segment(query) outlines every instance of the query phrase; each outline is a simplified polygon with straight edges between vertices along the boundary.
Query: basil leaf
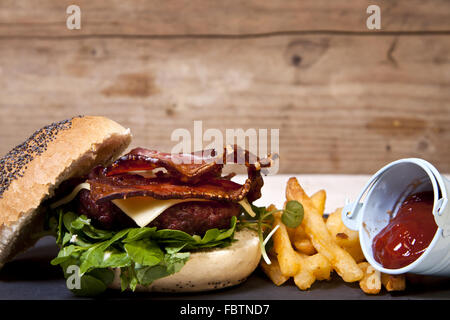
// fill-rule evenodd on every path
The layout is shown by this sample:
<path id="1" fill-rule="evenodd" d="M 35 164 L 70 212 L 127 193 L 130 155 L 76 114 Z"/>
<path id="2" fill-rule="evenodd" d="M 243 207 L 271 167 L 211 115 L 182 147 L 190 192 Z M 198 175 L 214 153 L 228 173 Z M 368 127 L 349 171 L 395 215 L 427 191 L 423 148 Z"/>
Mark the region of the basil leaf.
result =
<path id="1" fill-rule="evenodd" d="M 303 219 L 304 213 L 304 209 L 302 205 L 302 204 L 297 201 L 293 200 L 294 201 L 288 201 L 281 217 L 282 222 L 288 227 L 292 228 L 296 228 L 299 224 L 300 225 Z"/>

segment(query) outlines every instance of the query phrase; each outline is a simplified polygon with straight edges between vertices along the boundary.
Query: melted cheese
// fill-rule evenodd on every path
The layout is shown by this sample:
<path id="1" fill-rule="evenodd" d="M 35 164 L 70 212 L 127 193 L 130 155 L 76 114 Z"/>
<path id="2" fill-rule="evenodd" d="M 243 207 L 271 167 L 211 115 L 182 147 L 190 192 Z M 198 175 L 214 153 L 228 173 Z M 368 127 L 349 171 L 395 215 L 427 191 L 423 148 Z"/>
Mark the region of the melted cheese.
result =
<path id="1" fill-rule="evenodd" d="M 193 201 L 206 201 L 199 199 L 180 199 L 160 200 L 149 197 L 134 197 L 126 199 L 116 199 L 111 201 L 132 219 L 135 221 L 138 226 L 143 227 L 147 225 L 159 216 L 163 212 L 167 209 L 177 204 L 182 202 Z"/>
<path id="2" fill-rule="evenodd" d="M 53 202 L 50 206 L 51 209 L 54 209 L 60 206 L 68 203 L 72 201 L 82 189 L 85 189 L 90 190 L 90 184 L 88 183 L 82 183 L 78 185 L 77 185 L 71 193 L 67 196 L 54 203 Z"/>

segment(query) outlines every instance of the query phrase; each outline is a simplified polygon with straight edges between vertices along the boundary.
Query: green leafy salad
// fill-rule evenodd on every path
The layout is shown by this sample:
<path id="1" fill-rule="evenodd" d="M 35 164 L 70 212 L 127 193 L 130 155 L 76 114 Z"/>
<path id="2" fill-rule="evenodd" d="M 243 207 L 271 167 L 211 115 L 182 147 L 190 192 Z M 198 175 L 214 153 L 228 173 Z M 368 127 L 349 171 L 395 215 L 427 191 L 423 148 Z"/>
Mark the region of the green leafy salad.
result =
<path id="1" fill-rule="evenodd" d="M 268 212 L 265 208 L 252 205 L 253 217 L 242 207 L 242 213 L 238 218 L 232 217 L 229 229 L 210 229 L 202 236 L 189 234 L 179 230 L 161 229 L 154 227 L 143 227 L 129 228 L 118 231 L 102 230 L 94 227 L 86 216 L 75 214 L 69 205 L 50 211 L 47 217 L 47 227 L 55 237 L 60 250 L 56 258 L 51 261 L 51 265 L 61 265 L 66 279 L 71 275 L 75 266 L 79 273 L 80 284 L 79 288 L 70 289 L 77 295 L 86 296 L 97 295 L 105 291 L 114 278 L 114 268 L 120 268 L 120 278 L 122 291 L 129 289 L 134 291 L 137 285 L 147 286 L 156 280 L 178 272 L 188 260 L 192 251 L 211 248 L 221 248 L 229 246 L 235 241 L 234 237 L 235 231 L 243 228 L 247 228 L 258 231 L 263 259 L 268 259 L 266 252 L 266 246 L 270 237 L 277 228 L 272 228 L 272 214 L 278 211 L 283 211 L 282 218 L 283 223 L 290 227 L 295 227 L 300 224 L 303 218 L 303 208 L 301 204 L 295 201 L 289 201 L 284 210 L 279 210 Z"/>

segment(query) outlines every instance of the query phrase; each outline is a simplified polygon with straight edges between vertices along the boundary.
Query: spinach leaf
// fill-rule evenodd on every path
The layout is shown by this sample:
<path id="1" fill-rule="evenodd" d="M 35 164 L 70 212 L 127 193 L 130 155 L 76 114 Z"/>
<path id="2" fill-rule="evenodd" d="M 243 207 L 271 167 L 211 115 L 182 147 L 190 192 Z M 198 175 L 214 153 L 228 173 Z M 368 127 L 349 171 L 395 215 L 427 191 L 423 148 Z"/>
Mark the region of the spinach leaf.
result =
<path id="1" fill-rule="evenodd" d="M 164 263 L 166 266 L 169 273 L 169 274 L 173 274 L 181 270 L 181 269 L 188 260 L 190 256 L 190 252 L 177 252 L 179 253 L 166 254 L 164 259 Z"/>
<path id="2" fill-rule="evenodd" d="M 164 257 L 164 261 L 158 265 L 140 268 L 136 270 L 136 275 L 138 280 L 140 284 L 145 285 L 149 285 L 154 281 L 161 278 L 165 277 L 180 271 L 189 258 L 190 254 L 189 252 L 179 252 L 172 254 L 168 254 Z"/>
<path id="3" fill-rule="evenodd" d="M 96 269 L 89 272 L 89 275 L 94 277 L 100 280 L 107 286 L 112 283 L 114 279 L 114 274 L 112 270 L 104 268 L 106 269 Z"/>
<path id="4" fill-rule="evenodd" d="M 70 259 L 74 252 L 82 250 L 82 248 L 80 248 L 74 245 L 69 245 L 71 246 L 64 247 L 60 250 L 56 258 L 54 258 L 51 262 L 52 265 L 56 265 L 60 264 L 69 259 Z"/>
<path id="5" fill-rule="evenodd" d="M 134 262 L 144 266 L 153 266 L 159 263 L 164 258 L 164 254 L 156 242 L 148 239 L 142 239 L 134 242 L 126 243 L 124 246 L 126 252 Z"/>
<path id="6" fill-rule="evenodd" d="M 139 283 L 145 286 L 150 285 L 152 282 L 156 280 L 167 276 L 170 275 L 165 265 L 156 265 L 154 266 L 141 268 L 136 270 L 136 276 Z"/>
<path id="7" fill-rule="evenodd" d="M 63 215 L 63 224 L 66 229 L 66 230 L 71 231 L 73 230 L 72 226 L 72 222 L 76 220 L 79 217 L 73 212 L 69 211 Z"/>
<path id="8" fill-rule="evenodd" d="M 93 276 L 89 275 L 85 274 L 87 275 L 82 276 L 80 280 L 80 289 L 76 289 L 76 288 L 70 290 L 76 295 L 81 296 L 95 296 L 99 294 L 104 292 L 107 288 L 107 287 L 103 281 Z"/>
<path id="9" fill-rule="evenodd" d="M 152 236 L 156 231 L 156 227 L 151 228 L 145 227 L 141 227 L 143 228 L 135 228 L 130 230 L 127 236 L 123 241 L 123 242 L 128 243 L 126 242 L 131 242 L 147 238 L 151 238 Z"/>

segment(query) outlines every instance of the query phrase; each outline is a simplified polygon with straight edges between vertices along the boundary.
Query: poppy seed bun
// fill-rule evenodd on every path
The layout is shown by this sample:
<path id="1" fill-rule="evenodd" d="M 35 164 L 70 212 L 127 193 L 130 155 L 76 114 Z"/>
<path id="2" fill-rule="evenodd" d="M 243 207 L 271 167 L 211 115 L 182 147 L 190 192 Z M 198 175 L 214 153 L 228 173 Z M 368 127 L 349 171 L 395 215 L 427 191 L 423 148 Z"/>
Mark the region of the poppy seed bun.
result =
<path id="1" fill-rule="evenodd" d="M 159 292 L 193 292 L 214 290 L 240 284 L 255 270 L 259 263 L 261 255 L 259 239 L 256 232 L 246 229 L 235 232 L 235 239 L 238 240 L 228 247 L 215 249 L 209 249 L 192 252 L 186 264 L 182 267 L 180 271 L 170 276 L 155 280 L 151 285 L 147 286 L 137 285 L 136 291 Z M 120 268 L 116 268 L 114 280 L 109 288 L 117 289 L 121 289 L 120 274 Z"/>
<path id="2" fill-rule="evenodd" d="M 0 268 L 18 253 L 33 245 L 39 238 L 35 235 L 42 230 L 44 213 L 40 206 L 43 201 L 53 196 L 56 189 L 62 182 L 68 179 L 85 175 L 95 166 L 99 164 L 109 164 L 125 150 L 131 141 L 131 135 L 130 130 L 109 119 L 102 117 L 86 116 L 74 118 L 51 124 L 37 131 L 26 141 L 12 150 L 0 160 Z"/>

